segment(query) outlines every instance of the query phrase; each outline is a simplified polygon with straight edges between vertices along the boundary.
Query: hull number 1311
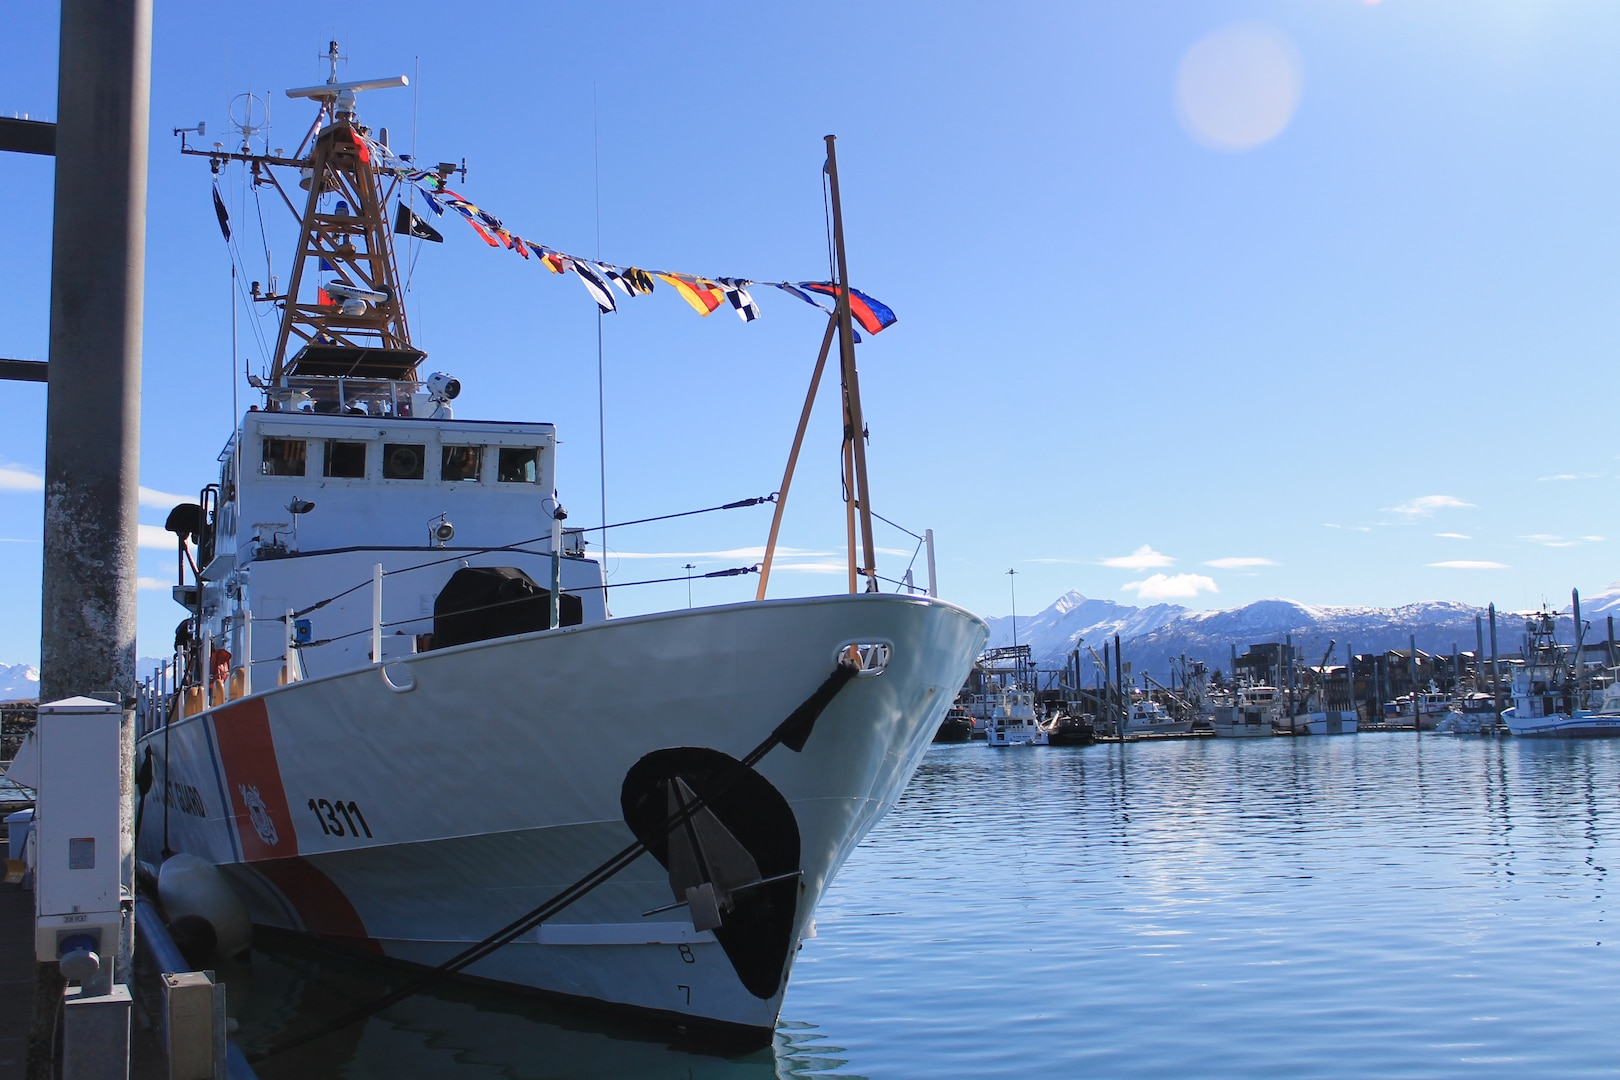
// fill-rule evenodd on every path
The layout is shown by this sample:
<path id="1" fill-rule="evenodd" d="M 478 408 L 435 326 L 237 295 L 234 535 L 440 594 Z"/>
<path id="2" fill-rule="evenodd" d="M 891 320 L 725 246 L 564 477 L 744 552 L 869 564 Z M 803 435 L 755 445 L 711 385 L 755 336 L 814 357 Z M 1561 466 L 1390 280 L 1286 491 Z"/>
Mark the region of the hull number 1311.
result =
<path id="1" fill-rule="evenodd" d="M 308 807 L 315 815 L 324 835 L 346 836 L 371 838 L 373 835 L 357 803 L 352 801 L 317 799 L 308 800 Z"/>

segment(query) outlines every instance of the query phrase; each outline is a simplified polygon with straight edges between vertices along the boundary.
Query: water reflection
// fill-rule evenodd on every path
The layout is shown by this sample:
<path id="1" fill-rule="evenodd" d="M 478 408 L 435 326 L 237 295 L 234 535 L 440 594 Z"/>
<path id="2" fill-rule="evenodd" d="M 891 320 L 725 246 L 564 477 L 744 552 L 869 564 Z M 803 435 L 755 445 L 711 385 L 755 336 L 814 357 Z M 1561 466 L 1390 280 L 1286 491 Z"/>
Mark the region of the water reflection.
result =
<path id="1" fill-rule="evenodd" d="M 542 1078 L 678 1078 L 682 1080 L 775 1080 L 779 1078 L 845 1076 L 843 1053 L 810 1023 L 783 1023 L 774 1046 L 741 1056 L 723 1057 L 659 1038 L 634 1025 L 472 984 L 450 982 L 390 1008 L 364 1024 L 255 1064 L 263 1080 L 321 1077 L 382 1078 L 442 1077 L 535 1080 Z M 400 972 L 375 962 L 281 944 L 256 951 L 251 961 L 224 971 L 233 1015 L 241 1025 L 237 1040 L 249 1056 L 389 990 Z"/>
<path id="2" fill-rule="evenodd" d="M 1340 1075 L 1445 1076 L 1541 1076 L 1606 1071 L 1620 1058 L 1620 1030 L 1593 1018 L 1590 1004 L 1620 992 L 1606 934 L 1608 865 L 1620 844 L 1620 744 L 1521 742 L 1366 732 L 1345 738 L 1169 741 L 1141 745 L 992 750 L 980 744 L 934 747 L 895 812 L 863 842 L 818 910 L 819 935 L 800 953 L 774 1048 L 738 1059 L 708 1054 L 606 1020 L 454 983 L 391 1009 L 362 1028 L 271 1063 L 263 1076 L 635 1077 Z M 252 971 L 229 983 L 249 1050 L 311 1026 L 382 991 L 392 972 L 360 962 L 282 953 L 256 957 Z"/>

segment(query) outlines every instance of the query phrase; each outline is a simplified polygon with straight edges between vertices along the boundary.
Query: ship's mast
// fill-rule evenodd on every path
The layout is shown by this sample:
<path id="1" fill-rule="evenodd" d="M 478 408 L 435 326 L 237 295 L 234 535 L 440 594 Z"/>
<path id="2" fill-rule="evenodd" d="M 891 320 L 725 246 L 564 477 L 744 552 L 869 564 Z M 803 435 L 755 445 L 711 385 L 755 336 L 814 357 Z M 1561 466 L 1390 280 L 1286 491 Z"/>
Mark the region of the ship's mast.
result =
<path id="1" fill-rule="evenodd" d="M 287 90 L 288 97 L 313 99 L 320 103 L 316 136 L 300 182 L 308 191 L 288 289 L 279 299 L 284 311 L 270 370 L 271 385 L 284 385 L 288 376 L 343 376 L 403 380 L 414 379 L 423 353 L 411 345 L 405 311 L 400 298 L 392 237 L 385 207 L 395 178 L 386 190 L 380 185 L 374 156 L 378 150 L 358 121 L 354 102 L 358 91 L 408 85 L 407 77 L 342 82 L 337 78 L 338 46 L 334 40 L 329 47 L 330 76 L 324 85 Z M 315 275 L 313 292 L 305 285 L 306 275 Z"/>

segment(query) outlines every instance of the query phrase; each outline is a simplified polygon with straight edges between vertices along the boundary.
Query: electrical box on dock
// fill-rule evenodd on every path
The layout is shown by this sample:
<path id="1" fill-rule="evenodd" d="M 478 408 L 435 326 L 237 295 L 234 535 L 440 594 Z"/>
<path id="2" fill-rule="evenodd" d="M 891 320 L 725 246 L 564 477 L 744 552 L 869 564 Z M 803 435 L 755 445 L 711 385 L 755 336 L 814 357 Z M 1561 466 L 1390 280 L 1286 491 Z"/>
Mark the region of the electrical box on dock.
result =
<path id="1" fill-rule="evenodd" d="M 39 705 L 37 726 L 35 860 L 36 957 L 42 963 L 56 963 L 73 954 L 63 973 L 70 978 L 87 978 L 69 969 L 107 978 L 118 952 L 126 861 L 131 854 L 121 787 L 123 749 L 121 743 L 122 705 L 82 696 Z"/>

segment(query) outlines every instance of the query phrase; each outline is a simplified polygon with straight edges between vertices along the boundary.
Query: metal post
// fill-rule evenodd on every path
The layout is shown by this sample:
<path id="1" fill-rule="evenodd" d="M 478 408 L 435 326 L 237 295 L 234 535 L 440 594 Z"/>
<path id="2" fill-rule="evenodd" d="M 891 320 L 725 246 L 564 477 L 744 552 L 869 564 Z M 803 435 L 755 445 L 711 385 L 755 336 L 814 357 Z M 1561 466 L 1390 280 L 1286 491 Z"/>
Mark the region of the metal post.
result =
<path id="1" fill-rule="evenodd" d="M 1502 707 L 1501 703 L 1499 658 L 1495 607 L 1493 602 L 1488 608 L 1490 639 L 1492 682 L 1492 693 L 1496 727 L 1500 731 Z"/>
<path id="2" fill-rule="evenodd" d="M 1584 624 L 1581 612 L 1578 590 L 1572 589 L 1572 614 L 1574 625 L 1575 646 L 1573 651 L 1574 665 L 1572 674 L 1573 680 L 1573 696 L 1571 702 L 1571 713 L 1581 705 L 1583 690 L 1582 686 L 1584 670 Z"/>
<path id="3" fill-rule="evenodd" d="M 40 700 L 49 701 L 101 692 L 130 693 L 135 679 L 135 659 L 141 355 L 152 9 L 151 0 L 62 0 L 60 21 L 44 492 Z M 50 1075 L 55 1051 L 51 1030 L 61 998 L 55 965 L 40 965 L 36 974 L 28 1069 L 32 1076 Z M 127 812 L 133 791 L 133 722 L 126 709 L 121 740 L 120 787 Z M 120 972 L 127 972 L 132 924 L 128 920 L 117 949 Z M 133 895 L 132 851 L 120 872 Z M 67 1058 L 77 1063 L 80 1041 L 68 1034 Z"/>
<path id="4" fill-rule="evenodd" d="M 61 9 L 46 436 L 40 700 L 54 700 L 111 689 L 124 694 L 134 683 L 140 386 L 151 33 L 151 0 L 64 0 Z"/>
<path id="5" fill-rule="evenodd" d="M 1295 714 L 1293 650 L 1291 635 L 1285 635 L 1285 646 L 1283 656 L 1287 708 L 1289 713 L 1289 726 L 1290 734 L 1297 734 Z"/>
<path id="6" fill-rule="evenodd" d="M 551 564 L 549 614 L 549 629 L 557 629 L 560 625 L 560 571 L 562 530 L 561 519 L 553 513 L 551 527 Z"/>
<path id="7" fill-rule="evenodd" d="M 212 667 L 213 638 L 210 631 L 205 630 L 202 635 L 201 642 L 201 651 L 199 665 L 199 674 L 202 685 L 202 704 L 205 709 L 213 705 L 213 692 L 214 674 Z"/>
<path id="8" fill-rule="evenodd" d="M 1115 683 L 1119 701 L 1118 730 L 1122 747 L 1124 742 L 1126 725 L 1128 720 L 1129 706 L 1123 681 L 1122 662 L 1119 637 L 1116 633 L 1113 640 L 1114 649 Z"/>
<path id="9" fill-rule="evenodd" d="M 1356 714 L 1359 726 L 1359 708 L 1356 700 L 1355 689 L 1355 663 L 1356 655 L 1352 644 L 1347 643 L 1346 678 L 1346 689 L 1349 711 Z"/>
<path id="10" fill-rule="evenodd" d="M 1421 727 L 1419 715 L 1418 670 L 1417 650 L 1415 643 L 1415 633 L 1408 636 L 1411 652 L 1409 666 L 1409 671 L 1411 690 L 1412 714 L 1414 731 L 1420 731 Z"/>
<path id="11" fill-rule="evenodd" d="M 241 610 L 242 628 L 242 649 L 241 668 L 243 672 L 242 696 L 246 696 L 252 693 L 252 661 L 253 657 L 252 642 L 252 624 L 253 620 L 251 609 L 245 607 Z"/>
<path id="12" fill-rule="evenodd" d="M 930 527 L 924 533 L 927 562 L 928 584 L 927 595 L 932 598 L 938 598 L 935 558 L 934 533 Z M 1613 636 L 1612 631 L 1612 616 L 1611 620 L 1611 641 Z"/>
<path id="13" fill-rule="evenodd" d="M 383 567 L 381 563 L 374 564 L 372 599 L 372 662 L 379 664 L 383 663 L 382 648 L 383 599 Z"/>
<path id="14" fill-rule="evenodd" d="M 1012 644 L 1015 649 L 1018 645 L 1016 607 L 1015 569 L 1010 568 L 1007 572 L 1011 594 L 1012 616 Z"/>
<path id="15" fill-rule="evenodd" d="M 295 661 L 295 614 L 293 608 L 286 608 L 284 620 L 284 677 L 285 683 L 289 684 L 297 680 Z"/>

